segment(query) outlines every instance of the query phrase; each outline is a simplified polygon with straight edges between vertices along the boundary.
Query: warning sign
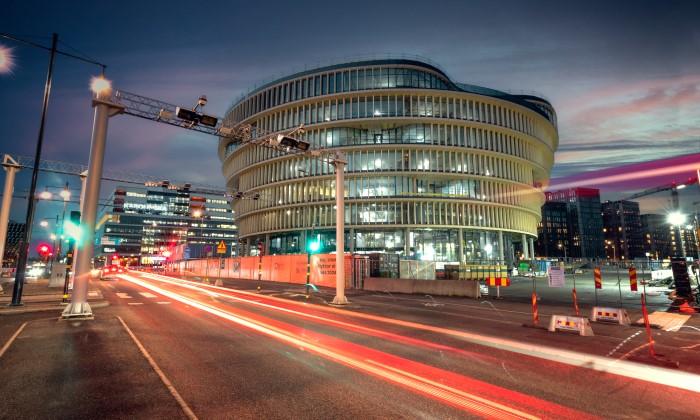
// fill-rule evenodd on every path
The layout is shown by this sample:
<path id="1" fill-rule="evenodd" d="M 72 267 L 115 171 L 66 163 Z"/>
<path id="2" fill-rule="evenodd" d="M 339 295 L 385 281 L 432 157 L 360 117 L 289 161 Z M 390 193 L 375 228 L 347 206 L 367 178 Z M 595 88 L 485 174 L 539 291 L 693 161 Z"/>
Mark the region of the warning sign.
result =
<path id="1" fill-rule="evenodd" d="M 221 240 L 218 245 L 217 248 L 217 254 L 225 254 L 227 250 L 227 248 L 223 240 Z"/>

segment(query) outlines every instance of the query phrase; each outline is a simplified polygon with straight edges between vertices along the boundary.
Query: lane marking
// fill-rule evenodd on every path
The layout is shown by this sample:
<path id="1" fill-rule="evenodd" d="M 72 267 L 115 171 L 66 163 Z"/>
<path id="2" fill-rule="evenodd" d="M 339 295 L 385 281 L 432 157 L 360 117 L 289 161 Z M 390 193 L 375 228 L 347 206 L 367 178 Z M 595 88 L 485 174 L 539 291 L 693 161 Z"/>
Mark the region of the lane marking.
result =
<path id="1" fill-rule="evenodd" d="M 156 298 L 160 297 L 156 295 L 148 292 L 140 292 L 138 293 L 144 297 L 149 298 Z"/>
<path id="2" fill-rule="evenodd" d="M 130 329 L 122 318 L 118 316 L 117 317 L 127 332 L 131 337 L 154 370 L 158 375 L 171 394 L 175 398 L 185 414 L 188 418 L 194 420 L 198 418 L 196 416 L 187 404 L 149 354 L 145 348 Z"/>
<path id="3" fill-rule="evenodd" d="M 28 323 L 28 322 L 23 323 L 20 327 L 0 350 L 0 359 L 3 355 L 13 342 L 17 336 L 18 336 Z"/>
<path id="4" fill-rule="evenodd" d="M 143 305 L 143 302 L 129 302 L 128 305 Z"/>
<path id="5" fill-rule="evenodd" d="M 120 292 L 116 292 L 116 294 L 119 298 L 128 299 L 132 299 L 132 297 L 127 293 Z"/>

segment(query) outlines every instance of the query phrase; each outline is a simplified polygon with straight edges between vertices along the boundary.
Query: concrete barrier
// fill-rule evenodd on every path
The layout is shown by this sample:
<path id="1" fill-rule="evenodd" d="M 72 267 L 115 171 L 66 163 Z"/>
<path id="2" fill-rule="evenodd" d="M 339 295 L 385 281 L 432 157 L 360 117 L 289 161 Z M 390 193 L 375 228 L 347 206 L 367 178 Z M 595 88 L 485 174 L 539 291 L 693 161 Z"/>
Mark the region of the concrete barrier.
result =
<path id="1" fill-rule="evenodd" d="M 598 321 L 603 321 L 617 323 L 624 325 L 631 325 L 630 319 L 625 309 L 617 308 L 593 307 L 591 313 L 591 320 L 595 322 Z"/>
<path id="2" fill-rule="evenodd" d="M 445 296 L 480 297 L 479 281 L 451 280 L 425 280 L 407 279 L 367 277 L 364 281 L 364 290 L 371 291 L 385 291 L 398 293 L 417 294 L 427 294 L 439 296 Z"/>
<path id="3" fill-rule="evenodd" d="M 594 334 L 590 322 L 588 318 L 570 316 L 552 315 L 550 320 L 549 331 L 554 332 L 558 330 L 577 332 L 582 336 L 593 336 Z"/>

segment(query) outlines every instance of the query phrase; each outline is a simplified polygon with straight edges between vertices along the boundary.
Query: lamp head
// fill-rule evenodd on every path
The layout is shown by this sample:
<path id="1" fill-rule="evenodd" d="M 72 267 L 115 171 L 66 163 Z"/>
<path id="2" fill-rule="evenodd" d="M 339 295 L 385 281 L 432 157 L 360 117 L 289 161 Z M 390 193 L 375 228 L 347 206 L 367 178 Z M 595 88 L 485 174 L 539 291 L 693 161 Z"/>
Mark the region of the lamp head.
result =
<path id="1" fill-rule="evenodd" d="M 99 97 L 108 97 L 111 93 L 111 82 L 103 76 L 98 77 L 94 77 L 91 82 L 91 90 Z"/>

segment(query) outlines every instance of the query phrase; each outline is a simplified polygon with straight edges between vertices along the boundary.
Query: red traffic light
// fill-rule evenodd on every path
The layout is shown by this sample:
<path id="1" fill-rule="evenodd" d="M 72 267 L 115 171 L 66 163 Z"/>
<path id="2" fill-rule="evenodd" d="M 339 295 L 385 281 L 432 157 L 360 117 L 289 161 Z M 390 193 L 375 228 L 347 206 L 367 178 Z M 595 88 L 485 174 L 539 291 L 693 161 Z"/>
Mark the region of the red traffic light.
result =
<path id="1" fill-rule="evenodd" d="M 52 252 L 51 246 L 45 243 L 44 243 L 37 245 L 37 252 L 42 256 L 46 256 L 53 253 Z"/>

